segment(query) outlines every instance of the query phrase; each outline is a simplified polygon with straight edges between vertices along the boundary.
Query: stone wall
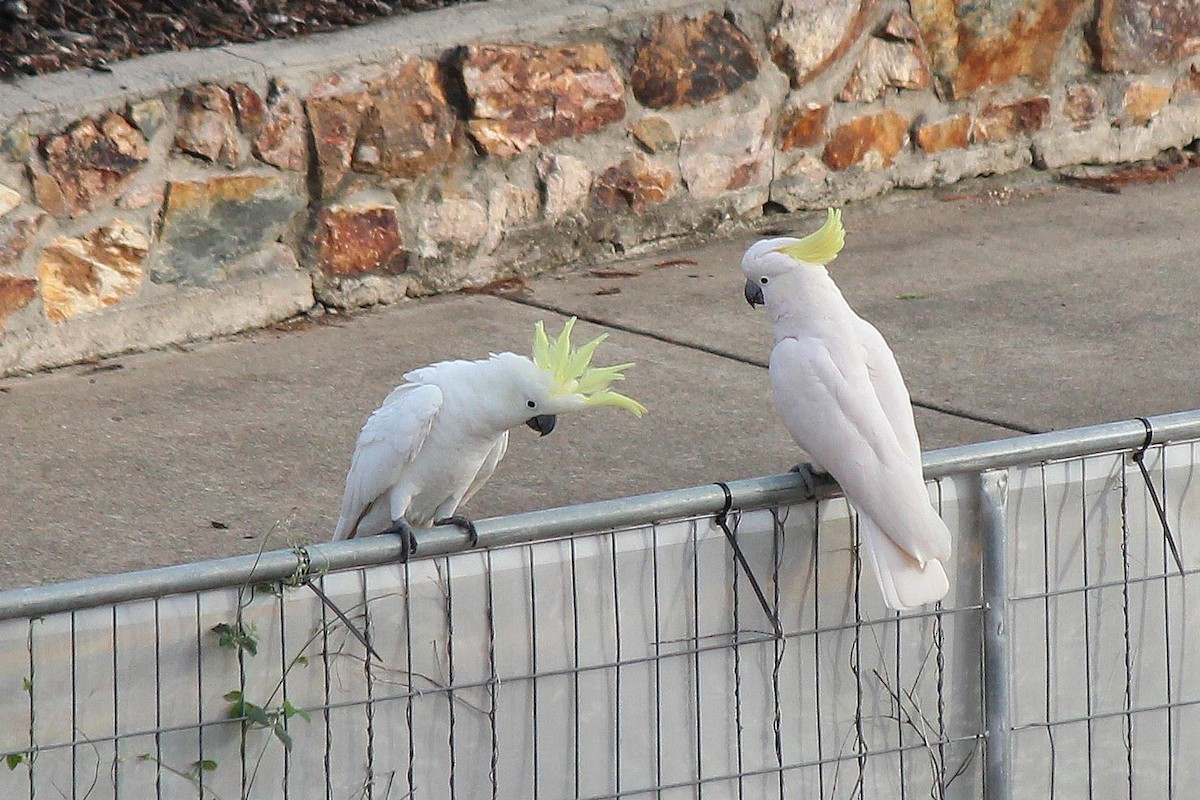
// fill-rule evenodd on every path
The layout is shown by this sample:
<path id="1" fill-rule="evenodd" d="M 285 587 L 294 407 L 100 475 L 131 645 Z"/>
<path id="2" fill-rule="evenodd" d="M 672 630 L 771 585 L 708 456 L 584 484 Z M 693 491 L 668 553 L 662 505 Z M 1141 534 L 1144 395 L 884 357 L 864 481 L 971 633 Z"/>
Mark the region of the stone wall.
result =
<path id="1" fill-rule="evenodd" d="M 347 308 L 486 283 L 501 277 L 629 251 L 647 243 L 714 230 L 764 213 L 847 202 L 898 187 L 922 187 L 1016 169 L 1144 159 L 1200 138 L 1200 11 L 1192 0 L 762 0 L 723 4 L 693 0 L 614 0 L 607 6 L 561 0 L 494 0 L 305 40 L 155 56 L 116 66 L 112 73 L 50 74 L 0 88 L 0 373 L 261 325 L 319 303 Z"/>

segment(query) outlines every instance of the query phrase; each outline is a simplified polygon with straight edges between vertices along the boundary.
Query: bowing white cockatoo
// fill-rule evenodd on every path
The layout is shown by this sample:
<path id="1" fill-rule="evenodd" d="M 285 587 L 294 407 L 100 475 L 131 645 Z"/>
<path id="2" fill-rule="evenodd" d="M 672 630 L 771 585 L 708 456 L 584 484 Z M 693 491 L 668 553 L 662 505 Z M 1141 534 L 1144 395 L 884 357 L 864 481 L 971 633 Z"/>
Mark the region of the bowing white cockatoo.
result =
<path id="1" fill-rule="evenodd" d="M 950 556 L 950 532 L 932 506 L 923 479 L 921 453 L 910 398 L 893 353 L 878 330 L 853 311 L 825 269 L 845 244 L 840 212 L 830 208 L 824 227 L 804 238 L 775 238 L 757 242 L 746 251 L 740 266 L 746 278 L 744 294 L 751 306 L 764 305 L 772 320 L 775 340 L 768 369 L 774 402 L 793 439 L 814 459 L 809 471 L 827 472 L 836 480 L 859 515 L 860 540 L 890 609 L 902 610 L 937 601 L 946 594 L 950 585 L 942 563 Z"/>
<path id="2" fill-rule="evenodd" d="M 509 430 L 524 423 L 544 436 L 554 429 L 557 415 L 596 406 L 616 406 L 639 416 L 646 410 L 640 403 L 608 388 L 632 363 L 598 368 L 589 365 L 605 334 L 574 350 L 569 338 L 576 319 L 572 316 L 556 339 L 548 338 L 542 321 L 536 324 L 532 358 L 508 352 L 491 355 L 487 359 L 444 361 L 409 372 L 366 422 L 358 438 L 347 477 L 334 541 L 389 531 L 404 534 L 407 548 L 413 547 L 412 528 L 447 523 L 463 526 L 474 541 L 474 526 L 455 511 L 487 482 L 506 452 Z"/>

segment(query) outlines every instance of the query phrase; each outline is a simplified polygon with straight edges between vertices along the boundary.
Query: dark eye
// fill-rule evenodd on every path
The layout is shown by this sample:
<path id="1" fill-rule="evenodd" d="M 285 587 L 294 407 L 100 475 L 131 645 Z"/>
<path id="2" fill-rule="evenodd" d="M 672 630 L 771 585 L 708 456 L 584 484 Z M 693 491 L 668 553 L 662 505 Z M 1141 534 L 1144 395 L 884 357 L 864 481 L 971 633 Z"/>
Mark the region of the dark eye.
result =
<path id="1" fill-rule="evenodd" d="M 530 400 L 528 401 L 527 402 L 527 406 L 531 409 L 536 408 L 536 404 L 534 400 Z"/>
<path id="2" fill-rule="evenodd" d="M 768 284 L 768 278 L 764 276 L 760 278 L 760 283 L 764 285 Z"/>

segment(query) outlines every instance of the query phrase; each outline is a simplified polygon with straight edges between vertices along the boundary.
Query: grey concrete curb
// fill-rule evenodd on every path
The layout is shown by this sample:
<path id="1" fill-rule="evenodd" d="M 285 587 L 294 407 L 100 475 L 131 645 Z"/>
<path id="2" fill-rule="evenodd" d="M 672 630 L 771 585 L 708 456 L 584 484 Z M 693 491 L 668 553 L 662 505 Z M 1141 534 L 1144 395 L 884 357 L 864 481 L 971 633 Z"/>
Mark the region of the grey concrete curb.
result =
<path id="1" fill-rule="evenodd" d="M 307 273 L 295 271 L 230 283 L 213 289 L 190 291 L 128 305 L 120 315 L 87 314 L 72 318 L 51 328 L 9 333 L 0 343 L 0 373 L 5 375 L 56 367 L 84 360 L 230 334 L 271 324 L 311 308 L 314 303 L 311 279 Z"/>

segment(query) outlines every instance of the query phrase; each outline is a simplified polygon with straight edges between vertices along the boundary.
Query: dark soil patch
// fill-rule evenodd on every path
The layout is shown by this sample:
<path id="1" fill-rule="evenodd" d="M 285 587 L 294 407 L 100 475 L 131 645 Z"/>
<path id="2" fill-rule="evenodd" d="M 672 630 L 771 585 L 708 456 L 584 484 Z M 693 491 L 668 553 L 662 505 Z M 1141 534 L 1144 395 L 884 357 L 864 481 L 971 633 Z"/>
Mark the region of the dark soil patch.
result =
<path id="1" fill-rule="evenodd" d="M 152 53 L 284 38 L 362 25 L 376 19 L 462 4 L 466 0 L 0 0 L 0 79 L 85 67 L 104 70 L 113 62 Z"/>

